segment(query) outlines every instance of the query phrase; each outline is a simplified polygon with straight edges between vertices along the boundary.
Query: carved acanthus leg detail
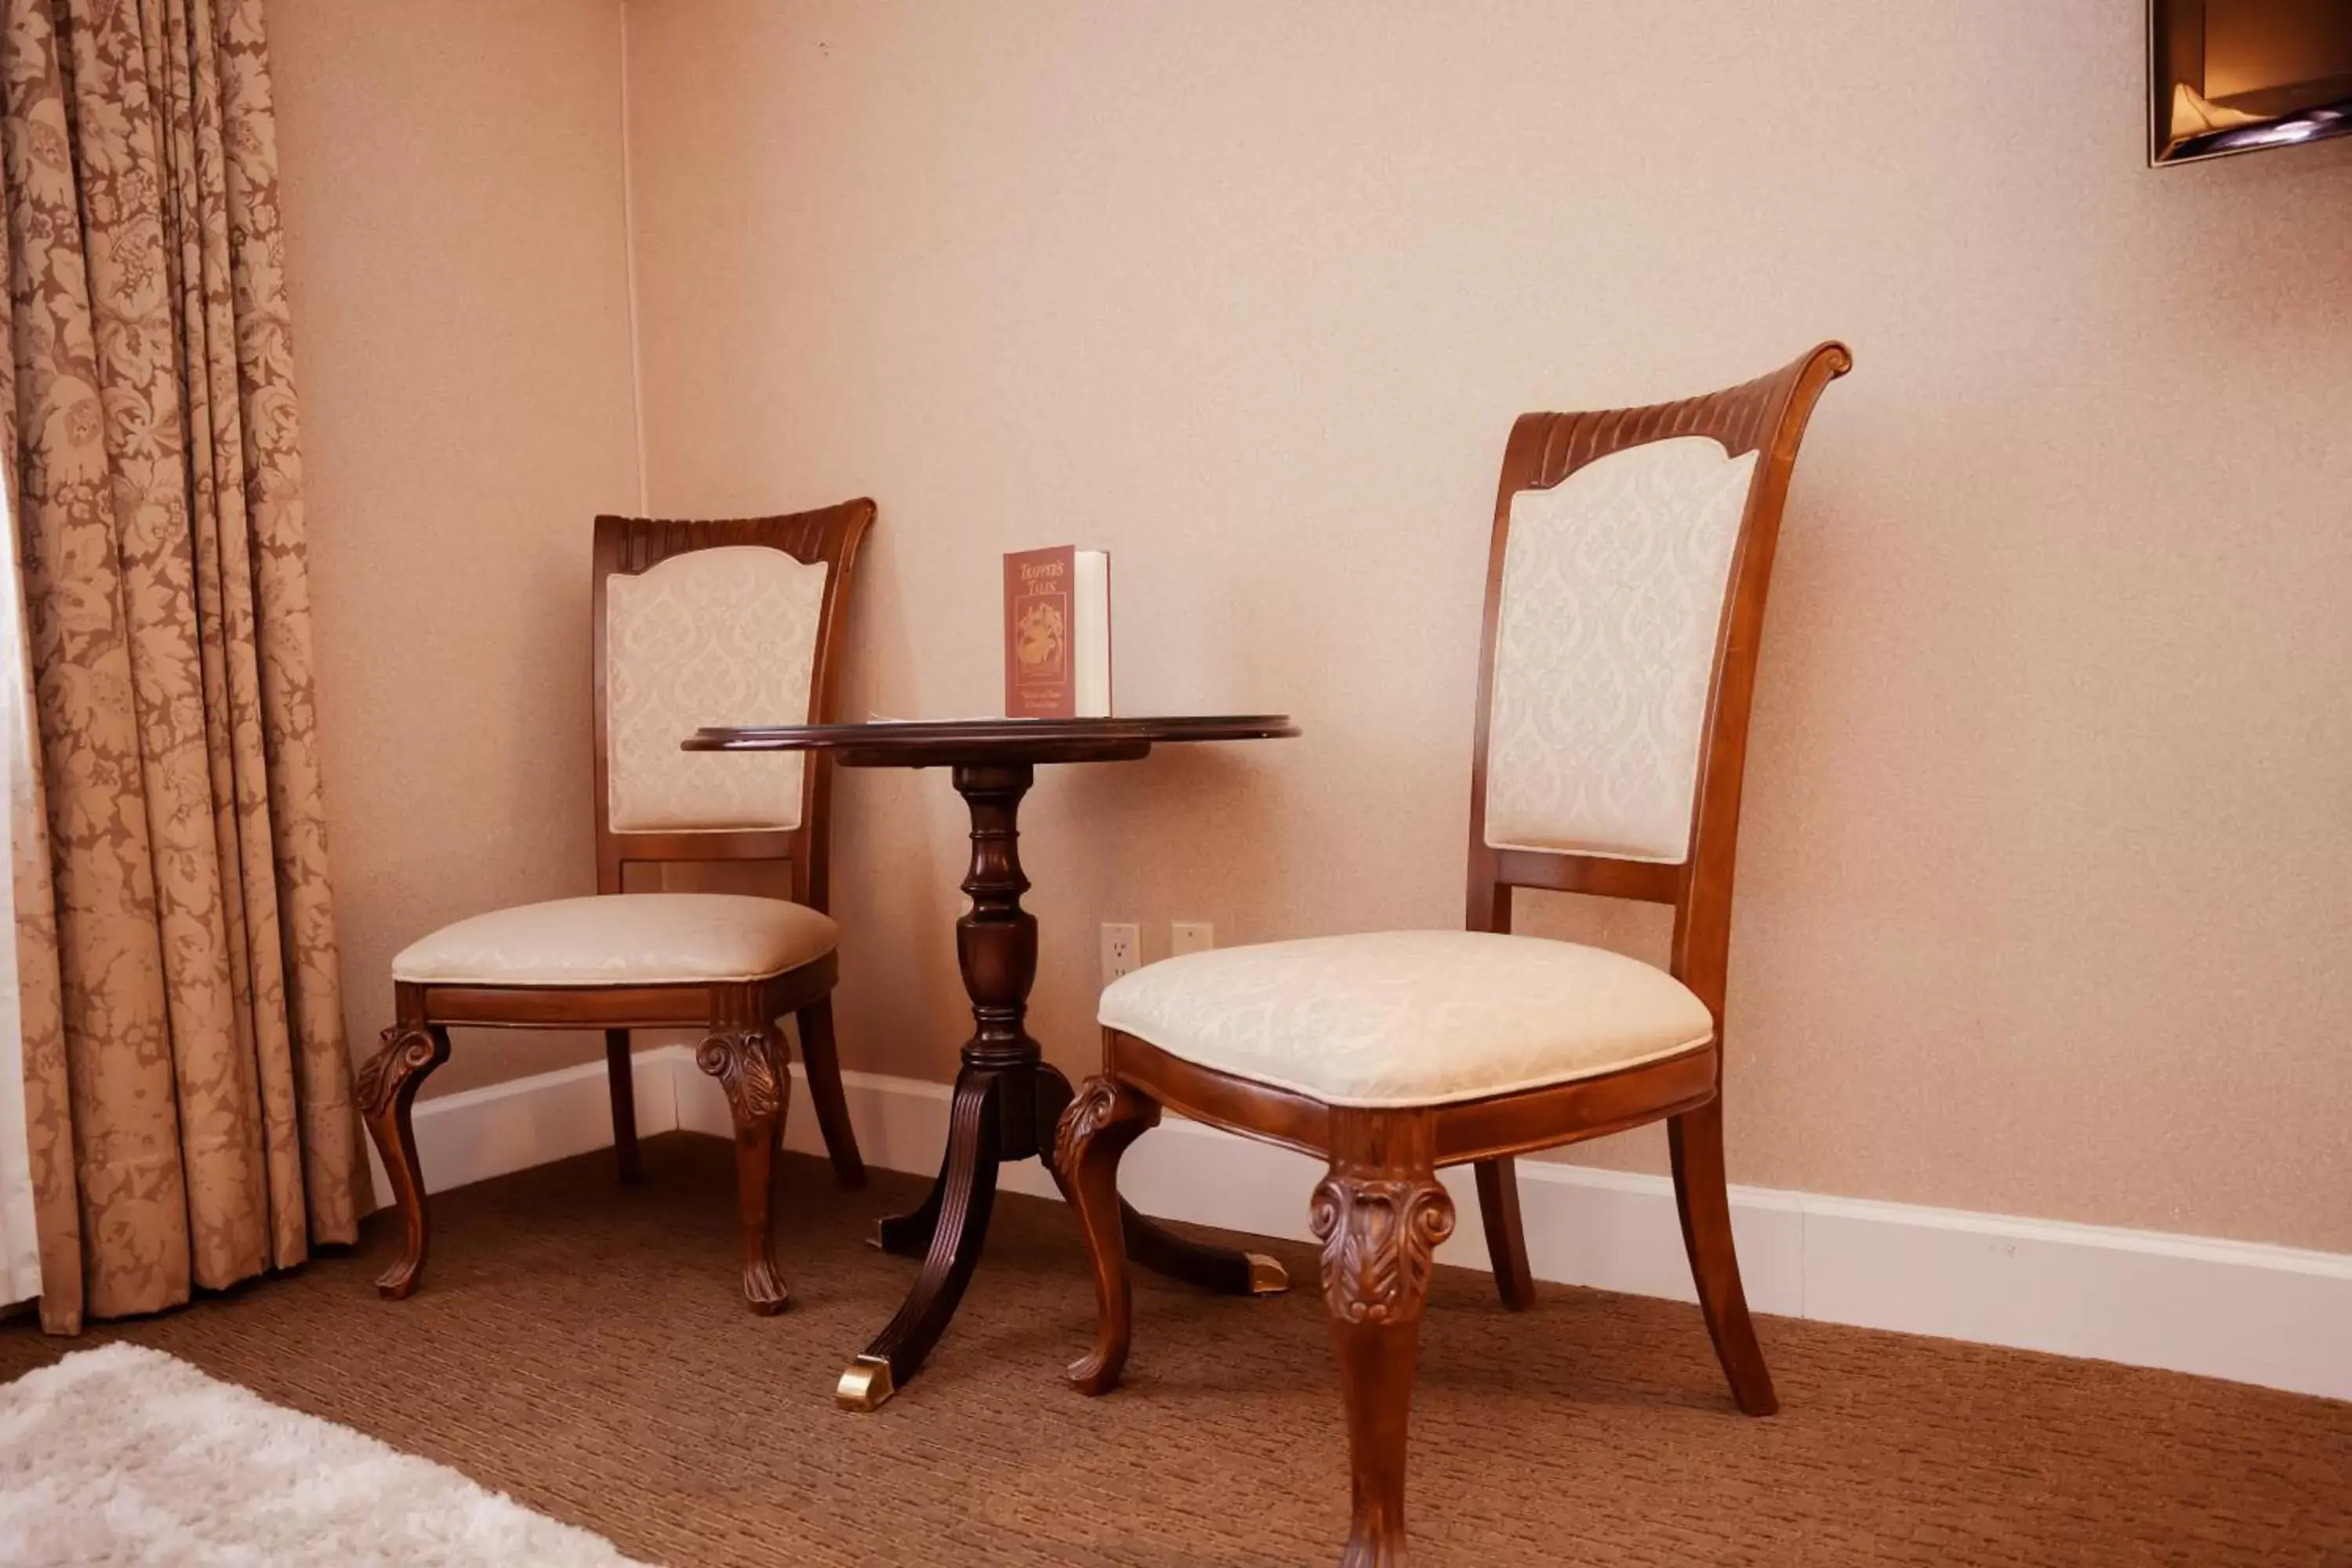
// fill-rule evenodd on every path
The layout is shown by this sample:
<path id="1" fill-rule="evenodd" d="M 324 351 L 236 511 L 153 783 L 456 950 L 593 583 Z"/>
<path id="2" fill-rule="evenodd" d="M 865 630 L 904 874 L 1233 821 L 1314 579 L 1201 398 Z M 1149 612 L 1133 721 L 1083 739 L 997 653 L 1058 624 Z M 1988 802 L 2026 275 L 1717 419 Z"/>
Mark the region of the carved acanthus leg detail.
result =
<path id="1" fill-rule="evenodd" d="M 1054 1168 L 1078 1216 L 1089 1250 L 1097 1292 L 1099 1325 L 1091 1352 L 1070 1365 L 1067 1374 L 1073 1384 L 1087 1394 L 1105 1394 L 1117 1384 L 1131 1342 L 1132 1308 L 1123 1218 L 1117 1184 L 1118 1164 L 1126 1148 L 1160 1121 L 1160 1105 L 1134 1088 L 1106 1073 L 1082 1085 L 1059 1119 L 1055 1138 Z"/>
<path id="2" fill-rule="evenodd" d="M 1350 1450 L 1351 1529 L 1341 1568 L 1387 1568 L 1407 1561 L 1403 1508 L 1408 1420 L 1418 1341 L 1435 1248 L 1454 1228 L 1454 1206 L 1432 1171 L 1407 1172 L 1391 1167 L 1372 1173 L 1336 1169 L 1315 1191 L 1311 1213 L 1312 1230 L 1323 1243 L 1321 1277 L 1341 1372 Z"/>
<path id="3" fill-rule="evenodd" d="M 1321 1278 L 1326 1299 L 1335 1318 L 1351 1323 L 1382 1323 L 1420 1317 L 1431 1273 L 1435 1247 L 1452 1234 L 1456 1217 L 1452 1199 L 1434 1177 L 1360 1176 L 1336 1173 L 1318 1184 L 1312 1200 L 1310 1221 L 1314 1235 L 1323 1242 Z"/>
<path id="4" fill-rule="evenodd" d="M 377 1279 L 378 1291 L 389 1299 L 404 1299 L 414 1289 L 425 1262 L 429 1237 L 425 1193 L 412 1128 L 412 1107 L 421 1081 L 450 1054 L 445 1029 L 407 1022 L 384 1030 L 379 1050 L 361 1068 L 355 1087 L 362 1111 L 391 1179 L 405 1230 L 404 1255 Z"/>
<path id="5" fill-rule="evenodd" d="M 751 1311 L 768 1315 L 783 1310 L 789 1294 L 773 1258 L 772 1185 L 774 1156 L 789 1090 L 781 1040 L 772 1028 L 714 1032 L 697 1047 L 696 1065 L 719 1081 L 727 1096 L 735 1125 L 744 1293 Z"/>
<path id="6" fill-rule="evenodd" d="M 1161 1112 L 1160 1105 L 1140 1091 L 1109 1075 L 1098 1075 L 1082 1084 L 1057 1121 L 1055 1142 L 1055 1166 L 1065 1181 L 1072 1179 L 1076 1162 L 1101 1131 L 1115 1122 L 1137 1121 L 1129 1141 L 1159 1123 Z"/>
<path id="7" fill-rule="evenodd" d="M 697 1067 L 720 1081 L 737 1122 L 781 1114 L 788 1090 L 778 1062 L 773 1035 L 768 1031 L 752 1030 L 718 1033 L 707 1037 L 697 1049 Z"/>

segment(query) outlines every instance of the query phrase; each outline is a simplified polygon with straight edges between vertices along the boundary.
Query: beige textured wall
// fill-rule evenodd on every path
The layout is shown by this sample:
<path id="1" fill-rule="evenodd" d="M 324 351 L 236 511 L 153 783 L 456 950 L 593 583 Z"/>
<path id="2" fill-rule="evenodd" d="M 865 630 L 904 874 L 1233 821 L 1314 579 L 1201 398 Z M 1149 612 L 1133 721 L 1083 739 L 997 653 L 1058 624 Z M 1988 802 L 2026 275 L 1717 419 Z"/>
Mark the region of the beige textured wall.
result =
<path id="1" fill-rule="evenodd" d="M 1129 711 L 1276 707 L 1299 715 L 1306 739 L 1069 772 L 1040 784 L 1025 844 L 1045 936 L 1034 1027 L 1073 1073 L 1090 1060 L 1097 922 L 1209 918 L 1226 942 L 1351 928 L 1458 923 L 1479 586 L 1496 462 L 1515 413 L 1675 396 L 1759 372 L 1832 332 L 1855 345 L 1860 370 L 1828 394 L 1793 495 L 1762 675 L 1730 998 L 1733 1174 L 1786 1187 L 2352 1249 L 2352 1071 L 2342 1016 L 2352 984 L 2352 143 L 2146 172 L 2140 0 L 1399 4 L 1399 0 L 930 5 L 632 0 L 630 60 L 649 481 L 658 510 L 724 513 L 874 493 L 881 502 L 850 672 L 856 701 L 898 715 L 996 711 L 999 552 L 1073 539 L 1114 552 L 1120 702 Z M 944 1077 L 961 1030 L 948 931 L 962 848 L 944 778 L 853 773 L 839 795 L 844 1053 L 852 1067 Z M 1550 908 L 1534 923 L 1659 952 L 1655 921 Z M 370 795 L 341 769 L 347 846 L 394 791 Z M 1655 1168 L 1654 1131 L 1596 1155 Z"/>
<path id="2" fill-rule="evenodd" d="M 637 504 L 621 131 L 622 19 L 619 0 L 270 0 L 298 369 L 304 415 L 322 723 L 348 1016 L 362 1053 L 391 1017 L 390 956 L 436 924 L 500 904 L 593 890 L 587 679 L 590 518 Z M 467 1032 L 427 1094 L 582 1060 L 598 1048 L 583 1037 Z"/>

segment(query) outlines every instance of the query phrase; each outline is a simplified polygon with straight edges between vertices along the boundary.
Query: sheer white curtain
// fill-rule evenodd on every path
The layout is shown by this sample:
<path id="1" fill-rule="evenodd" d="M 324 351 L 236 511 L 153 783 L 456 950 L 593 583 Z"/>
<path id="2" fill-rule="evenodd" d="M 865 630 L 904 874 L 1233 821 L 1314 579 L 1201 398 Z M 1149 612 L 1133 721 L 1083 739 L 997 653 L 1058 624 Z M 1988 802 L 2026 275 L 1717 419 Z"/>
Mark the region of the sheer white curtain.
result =
<path id="1" fill-rule="evenodd" d="M 9 834 L 8 855 L 0 858 L 0 907 L 7 917 L 0 924 L 0 1307 L 37 1297 L 41 1289 L 26 1111 L 15 900 L 16 878 L 9 873 L 21 848 Z M 28 653 L 18 572 L 19 551 L 11 507 L 0 540 L 0 804 L 6 807 L 0 832 L 6 832 L 37 797 L 33 788 L 35 760 Z M 0 507 L 13 495 L 13 484 L 0 482 Z"/>

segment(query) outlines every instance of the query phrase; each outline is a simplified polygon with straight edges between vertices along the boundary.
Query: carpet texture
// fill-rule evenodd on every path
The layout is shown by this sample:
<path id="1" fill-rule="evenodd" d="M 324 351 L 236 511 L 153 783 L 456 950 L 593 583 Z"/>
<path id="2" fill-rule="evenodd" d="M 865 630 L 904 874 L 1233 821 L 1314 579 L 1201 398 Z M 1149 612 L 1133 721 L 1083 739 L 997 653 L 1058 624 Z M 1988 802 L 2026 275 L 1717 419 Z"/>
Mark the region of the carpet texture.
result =
<path id="1" fill-rule="evenodd" d="M 0 1388 L 0 1560 L 19 1568 L 94 1564 L 205 1565 L 330 1563 L 358 1568 L 495 1568 L 523 1563 L 548 1568 L 626 1568 L 626 1560 L 593 1533 L 536 1515 L 456 1473 L 330 1422 L 277 1406 L 160 1352 L 119 1342 L 76 1353 Z"/>
<path id="2" fill-rule="evenodd" d="M 1120 1392 L 1088 1401 L 1062 1385 L 1059 1368 L 1088 1343 L 1093 1305 L 1082 1246 L 1059 1204 L 1000 1197 L 989 1250 L 957 1321 L 919 1378 L 878 1414 L 847 1415 L 831 1404 L 837 1372 L 892 1313 L 916 1267 L 861 1245 L 875 1216 L 912 1203 L 922 1184 L 880 1172 L 867 1193 L 841 1194 L 815 1161 L 785 1162 L 782 1256 L 796 1295 L 792 1311 L 760 1321 L 739 1305 L 729 1143 L 679 1133 L 646 1142 L 646 1185 L 617 1188 L 606 1155 L 563 1163 L 439 1196 L 435 1251 L 421 1290 L 406 1303 L 378 1301 L 370 1282 L 393 1248 L 383 1215 L 363 1248 L 153 1320 L 98 1331 L 164 1350 L 274 1401 L 353 1426 L 610 1539 L 630 1556 L 680 1564 L 1328 1565 L 1346 1533 L 1345 1439 L 1323 1307 L 1312 1288 L 1262 1300 L 1211 1298 L 1139 1272 L 1135 1352 Z M 1535 1312 L 1504 1312 L 1484 1275 L 1443 1269 L 1433 1289 L 1413 1416 L 1409 1510 L 1418 1565 L 1472 1564 L 2352 1564 L 2352 1405 L 2144 1370 L 1777 1319 L 1759 1322 L 1783 1411 L 1760 1422 L 1735 1413 L 1694 1307 L 1548 1286 Z M 0 1377 L 75 1349 L 19 1324 L 0 1329 Z M 1315 1279 L 1310 1249 L 1274 1242 L 1297 1280 Z"/>

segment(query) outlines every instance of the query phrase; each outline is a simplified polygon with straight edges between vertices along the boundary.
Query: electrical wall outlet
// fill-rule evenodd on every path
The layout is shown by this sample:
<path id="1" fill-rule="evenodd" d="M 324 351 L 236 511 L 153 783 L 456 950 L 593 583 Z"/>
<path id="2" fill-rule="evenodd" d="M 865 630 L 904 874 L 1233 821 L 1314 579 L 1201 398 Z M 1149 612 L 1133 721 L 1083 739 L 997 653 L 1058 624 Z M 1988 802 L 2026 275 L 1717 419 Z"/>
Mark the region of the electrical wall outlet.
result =
<path id="1" fill-rule="evenodd" d="M 1205 921 L 1174 921 L 1171 926 L 1171 955 L 1181 955 L 1210 950 L 1214 946 L 1213 925 Z"/>
<path id="2" fill-rule="evenodd" d="M 1134 923 L 1106 923 L 1100 927 L 1100 957 L 1102 983 L 1106 986 L 1140 967 L 1139 927 Z"/>

